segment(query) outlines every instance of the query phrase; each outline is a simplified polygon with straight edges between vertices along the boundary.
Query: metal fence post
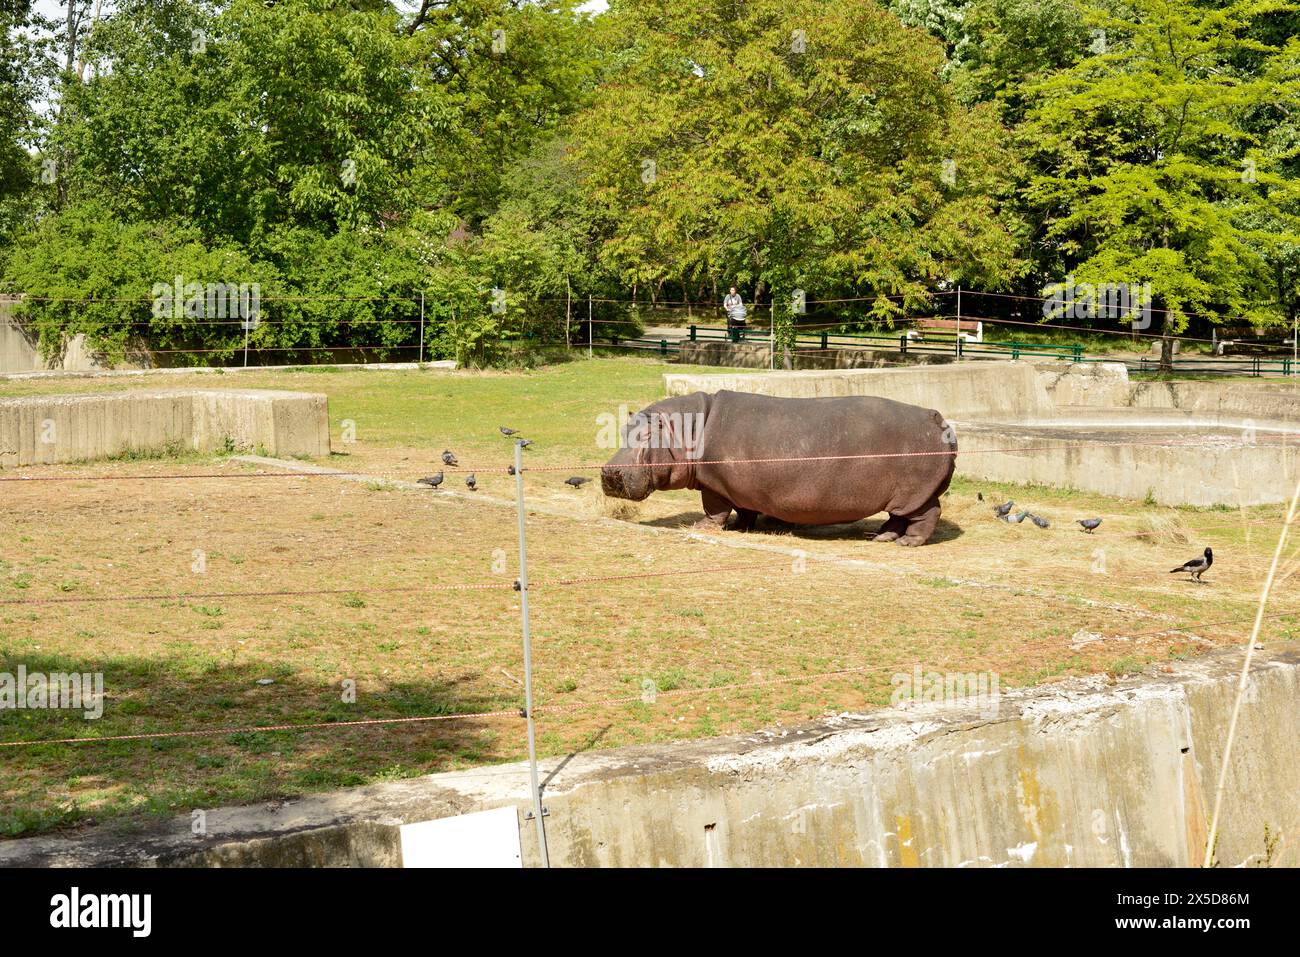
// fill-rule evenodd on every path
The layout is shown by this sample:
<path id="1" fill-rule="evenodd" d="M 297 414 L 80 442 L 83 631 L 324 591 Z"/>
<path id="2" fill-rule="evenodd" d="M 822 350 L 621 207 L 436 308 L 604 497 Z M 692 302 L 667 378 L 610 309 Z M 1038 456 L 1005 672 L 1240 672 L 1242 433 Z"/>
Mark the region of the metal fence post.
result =
<path id="1" fill-rule="evenodd" d="M 519 575 L 517 585 L 520 595 L 524 661 L 525 713 L 527 724 L 530 782 L 533 808 L 531 816 L 535 819 L 540 857 L 543 867 L 549 868 L 549 858 L 544 823 L 545 809 L 542 805 L 537 766 L 533 701 L 531 644 L 528 599 L 528 582 L 525 525 L 525 507 L 522 471 L 522 442 L 515 440 L 515 464 L 514 471 L 516 479 L 518 521 Z"/>
<path id="2" fill-rule="evenodd" d="M 419 336 L 420 340 L 419 349 L 419 363 L 423 365 L 424 359 L 425 337 L 425 294 L 421 290 L 420 297 L 420 327 Z"/>
<path id="3" fill-rule="evenodd" d="M 588 331 L 589 335 L 588 348 L 588 357 L 590 360 L 593 356 L 593 324 L 592 297 L 589 292 L 588 303 Z"/>

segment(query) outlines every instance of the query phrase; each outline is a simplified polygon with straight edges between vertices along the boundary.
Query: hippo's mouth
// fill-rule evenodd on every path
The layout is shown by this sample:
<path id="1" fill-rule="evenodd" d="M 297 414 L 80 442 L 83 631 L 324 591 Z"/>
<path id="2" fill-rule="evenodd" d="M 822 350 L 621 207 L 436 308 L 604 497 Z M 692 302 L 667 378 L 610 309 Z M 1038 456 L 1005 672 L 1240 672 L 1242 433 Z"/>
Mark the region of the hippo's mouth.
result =
<path id="1" fill-rule="evenodd" d="M 645 483 L 644 487 L 633 490 L 628 488 L 623 471 L 615 469 L 602 470 L 601 477 L 602 490 L 606 496 L 633 501 L 642 501 L 649 497 L 651 490 L 650 483 Z"/>

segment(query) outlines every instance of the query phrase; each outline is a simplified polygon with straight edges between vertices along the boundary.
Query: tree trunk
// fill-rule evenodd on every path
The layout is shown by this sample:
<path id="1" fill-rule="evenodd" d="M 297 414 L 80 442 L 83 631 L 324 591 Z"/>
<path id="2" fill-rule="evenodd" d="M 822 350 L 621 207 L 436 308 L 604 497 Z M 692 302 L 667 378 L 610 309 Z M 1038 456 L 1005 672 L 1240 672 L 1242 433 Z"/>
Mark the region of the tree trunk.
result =
<path id="1" fill-rule="evenodd" d="M 1167 320 L 1162 327 L 1161 347 L 1158 371 L 1163 374 L 1172 374 L 1174 370 L 1174 340 L 1170 335 Z"/>

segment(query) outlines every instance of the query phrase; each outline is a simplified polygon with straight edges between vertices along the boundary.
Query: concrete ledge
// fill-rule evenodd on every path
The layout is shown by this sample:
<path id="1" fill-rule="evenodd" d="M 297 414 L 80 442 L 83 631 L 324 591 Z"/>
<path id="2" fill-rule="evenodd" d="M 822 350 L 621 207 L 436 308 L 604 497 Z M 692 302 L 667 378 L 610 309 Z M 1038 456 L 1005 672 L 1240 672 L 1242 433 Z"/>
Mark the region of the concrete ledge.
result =
<path id="1" fill-rule="evenodd" d="M 1297 433 L 1260 425 L 1253 441 L 1243 440 L 1244 431 L 1223 424 L 1160 422 L 1148 419 L 1115 425 L 1113 419 L 1104 427 L 1086 422 L 958 427 L 957 474 L 979 479 L 1078 489 L 1116 497 L 1146 501 L 1148 496 L 1160 505 L 1217 506 L 1254 506 L 1288 501 L 1295 487 L 1295 470 L 1300 461 Z"/>
<path id="2" fill-rule="evenodd" d="M 1103 675 L 1003 694 L 997 716 L 930 706 L 840 716 L 802 727 L 701 741 L 585 753 L 542 761 L 551 861 L 558 866 L 614 865 L 673 866 L 865 865 L 870 866 L 1189 866 L 1199 864 L 1242 654 L 1237 649 L 1171 665 L 1169 673 L 1111 681 Z M 391 866 L 399 861 L 397 825 L 505 806 L 518 808 L 526 864 L 537 863 L 533 826 L 521 817 L 529 804 L 526 764 L 511 764 L 413 779 L 265 805 L 206 810 L 207 835 L 194 837 L 189 814 L 139 829 L 99 827 L 71 836 L 38 837 L 0 843 L 0 865 Z M 1295 862 L 1300 823 L 1300 762 L 1294 761 L 1294 743 L 1300 736 L 1300 647 L 1293 643 L 1261 650 L 1251 671 L 1226 792 L 1217 859 L 1223 866 Z M 1272 853 L 1266 849 L 1265 827 L 1283 841 Z"/>
<path id="3" fill-rule="evenodd" d="M 878 396 L 937 410 L 952 420 L 966 420 L 1009 415 L 1016 418 L 1047 414 L 1053 406 L 1033 364 L 1020 361 L 939 365 L 928 365 L 923 368 L 715 373 L 711 374 L 673 373 L 663 376 L 668 396 L 727 390 L 791 397 L 814 397 L 856 395 Z"/>
<path id="4" fill-rule="evenodd" d="M 328 404 L 325 395 L 267 390 L 181 390 L 108 394 L 0 398 L 0 468 L 110 458 L 130 452 L 155 451 L 177 448 L 194 451 L 255 450 L 286 456 L 320 457 L 330 454 Z"/>
<path id="5" fill-rule="evenodd" d="M 811 349 L 805 347 L 792 354 L 791 359 L 794 369 L 805 370 L 900 367 L 952 363 L 956 357 L 927 353 L 900 353 L 896 351 L 843 348 Z M 736 343 L 715 340 L 687 342 L 680 342 L 679 361 L 683 364 L 761 369 L 768 370 L 771 365 L 770 346 L 746 342 Z M 778 352 L 778 364 L 783 363 L 783 356 Z"/>

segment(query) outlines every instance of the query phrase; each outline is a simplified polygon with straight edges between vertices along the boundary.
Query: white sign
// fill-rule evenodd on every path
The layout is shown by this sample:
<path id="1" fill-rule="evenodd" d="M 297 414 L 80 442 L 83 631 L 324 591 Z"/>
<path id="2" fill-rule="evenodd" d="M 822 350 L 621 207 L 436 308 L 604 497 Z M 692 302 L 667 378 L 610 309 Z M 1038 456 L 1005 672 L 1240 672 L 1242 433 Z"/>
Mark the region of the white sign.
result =
<path id="1" fill-rule="evenodd" d="M 522 868 L 517 810 L 513 806 L 400 826 L 403 868 Z"/>

